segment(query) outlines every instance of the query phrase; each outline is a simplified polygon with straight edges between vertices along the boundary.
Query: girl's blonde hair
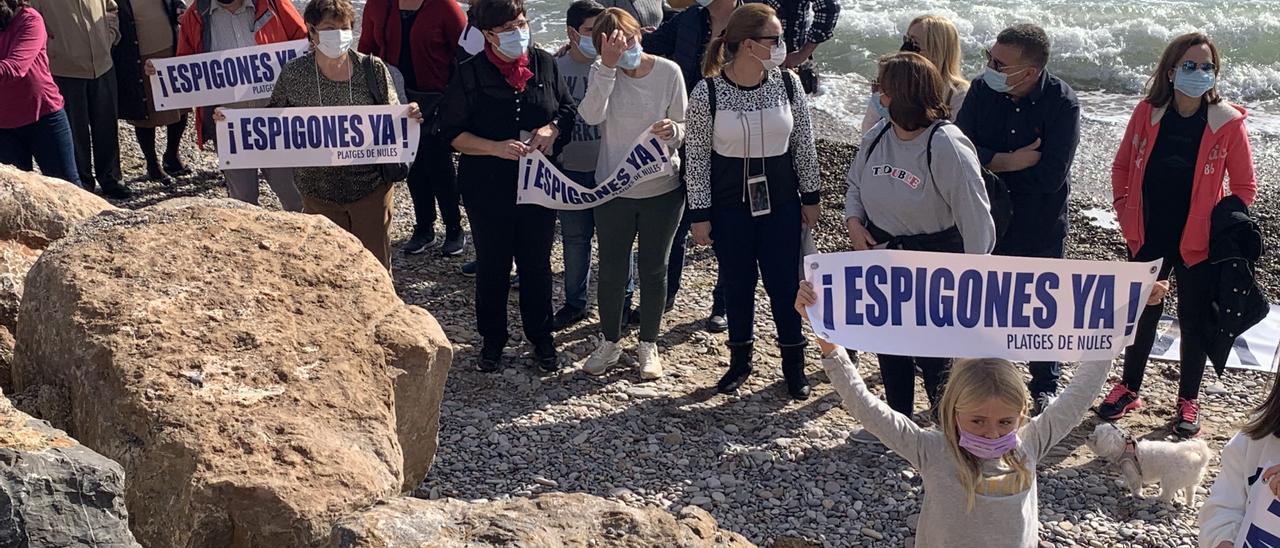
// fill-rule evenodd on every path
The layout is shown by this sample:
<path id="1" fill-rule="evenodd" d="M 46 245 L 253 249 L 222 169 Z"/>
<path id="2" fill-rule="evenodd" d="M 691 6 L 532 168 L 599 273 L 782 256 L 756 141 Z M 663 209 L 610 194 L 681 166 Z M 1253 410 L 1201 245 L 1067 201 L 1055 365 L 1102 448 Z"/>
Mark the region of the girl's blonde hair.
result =
<path id="1" fill-rule="evenodd" d="M 770 20 L 776 18 L 776 10 L 763 3 L 749 3 L 736 8 L 732 13 L 721 35 L 713 38 L 709 43 L 704 54 L 701 67 L 703 76 L 710 78 L 720 75 L 724 65 L 731 61 L 743 41 L 749 39 L 758 39 Z"/>
<path id="2" fill-rule="evenodd" d="M 948 18 L 938 15 L 923 15 L 912 20 L 911 25 L 920 24 L 923 30 L 923 42 L 917 45 L 921 48 L 920 53 L 930 60 L 939 71 L 949 86 L 963 90 L 968 88 L 969 80 L 964 76 L 961 66 L 962 58 L 958 30 Z"/>
<path id="3" fill-rule="evenodd" d="M 1001 359 L 987 358 L 968 360 L 957 360 L 952 366 L 948 382 L 944 390 L 938 409 L 939 423 L 947 441 L 948 449 L 956 460 L 960 474 L 959 481 L 968 494 L 967 508 L 971 510 L 975 501 L 979 482 L 982 478 L 981 461 L 959 446 L 958 414 L 995 400 L 1019 410 L 1020 416 L 1025 414 L 1030 395 L 1022 376 L 1011 362 Z M 1001 460 L 1015 473 L 1018 487 L 1022 491 L 1031 487 L 1034 472 L 1026 465 L 1023 453 L 1017 449 L 1004 455 Z"/>

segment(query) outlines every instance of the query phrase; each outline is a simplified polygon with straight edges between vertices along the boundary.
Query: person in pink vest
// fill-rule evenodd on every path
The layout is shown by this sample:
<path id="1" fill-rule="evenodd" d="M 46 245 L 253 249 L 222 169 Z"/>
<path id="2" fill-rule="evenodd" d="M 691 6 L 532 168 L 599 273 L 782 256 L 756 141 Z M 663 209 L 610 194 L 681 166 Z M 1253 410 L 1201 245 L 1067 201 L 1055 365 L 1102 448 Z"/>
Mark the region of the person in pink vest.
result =
<path id="1" fill-rule="evenodd" d="M 1256 196 L 1256 182 L 1244 108 L 1224 101 L 1216 86 L 1222 63 L 1217 49 L 1210 37 L 1196 32 L 1177 37 L 1166 49 L 1149 84 L 1146 98 L 1138 104 L 1129 122 L 1112 167 L 1113 203 L 1132 261 L 1164 260 L 1159 276 L 1164 281 L 1171 275 L 1177 280 L 1177 304 L 1181 333 L 1179 390 L 1172 431 L 1183 438 L 1198 435 L 1200 428 L 1198 397 L 1207 357 L 1203 334 L 1210 309 L 1215 281 L 1208 263 L 1211 212 L 1224 197 L 1224 178 L 1233 194 L 1248 206 Z M 1115 385 L 1098 409 L 1098 415 L 1105 420 L 1116 420 L 1144 404 L 1138 394 L 1163 307 L 1157 304 L 1147 307 L 1141 315 L 1133 344 L 1125 350 L 1123 380 Z"/>

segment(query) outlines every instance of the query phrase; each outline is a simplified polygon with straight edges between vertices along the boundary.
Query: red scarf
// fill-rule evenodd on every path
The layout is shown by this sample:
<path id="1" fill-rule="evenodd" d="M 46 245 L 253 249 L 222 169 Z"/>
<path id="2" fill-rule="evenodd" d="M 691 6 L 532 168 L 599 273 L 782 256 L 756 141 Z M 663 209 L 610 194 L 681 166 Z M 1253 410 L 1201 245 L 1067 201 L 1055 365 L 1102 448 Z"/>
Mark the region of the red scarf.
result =
<path id="1" fill-rule="evenodd" d="M 523 92 L 528 81 L 533 77 L 533 73 L 528 68 L 528 52 L 511 61 L 504 60 L 495 53 L 491 45 L 486 43 L 485 52 L 487 57 L 499 70 L 507 82 L 518 92 Z"/>

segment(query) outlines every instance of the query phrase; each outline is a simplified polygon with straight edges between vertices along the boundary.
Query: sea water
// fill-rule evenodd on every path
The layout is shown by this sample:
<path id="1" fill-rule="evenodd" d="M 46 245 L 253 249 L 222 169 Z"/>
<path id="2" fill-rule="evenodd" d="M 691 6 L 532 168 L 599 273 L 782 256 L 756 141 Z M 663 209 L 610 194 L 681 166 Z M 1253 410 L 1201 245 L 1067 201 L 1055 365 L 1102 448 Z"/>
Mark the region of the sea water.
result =
<path id="1" fill-rule="evenodd" d="M 1217 42 L 1223 59 L 1220 89 L 1226 98 L 1249 109 L 1249 126 L 1258 183 L 1263 186 L 1280 177 L 1280 0 L 991 0 L 983 2 L 952 0 L 841 0 L 842 10 L 833 38 L 819 47 L 815 56 L 824 77 L 820 92 L 809 101 L 818 110 L 819 136 L 856 142 L 869 94 L 868 82 L 874 77 L 877 57 L 897 50 L 910 19 L 923 14 L 941 14 L 954 21 L 960 34 L 966 75 L 976 76 L 982 71 L 982 49 L 991 45 L 999 31 L 1015 23 L 1032 22 L 1045 28 L 1052 42 L 1049 70 L 1076 88 L 1082 104 L 1081 138 L 1072 169 L 1072 196 L 1108 209 L 1111 202 L 1110 167 L 1127 121 L 1141 95 L 1164 47 L 1177 35 L 1194 31 L 1206 32 Z M 567 41 L 563 14 L 570 0 L 525 0 L 534 40 L 544 48 L 557 49 Z M 363 8 L 363 1 L 356 0 L 357 13 Z M 301 10 L 306 0 L 293 0 Z"/>

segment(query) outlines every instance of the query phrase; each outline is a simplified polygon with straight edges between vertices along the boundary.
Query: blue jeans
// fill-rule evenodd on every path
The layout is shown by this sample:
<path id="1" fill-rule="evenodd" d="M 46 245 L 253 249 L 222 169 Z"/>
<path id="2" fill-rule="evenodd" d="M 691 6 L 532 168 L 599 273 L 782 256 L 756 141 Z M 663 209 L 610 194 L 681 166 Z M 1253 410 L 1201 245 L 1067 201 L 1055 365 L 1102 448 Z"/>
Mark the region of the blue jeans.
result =
<path id="1" fill-rule="evenodd" d="M 0 163 L 13 165 L 25 171 L 32 171 L 34 161 L 39 167 L 43 175 L 60 179 L 80 185 L 71 130 L 65 110 L 58 110 L 28 125 L 10 129 L 0 129 Z"/>
<path id="2" fill-rule="evenodd" d="M 595 228 L 593 208 L 579 210 L 561 210 L 557 212 L 561 227 L 564 270 L 564 281 L 565 305 L 578 310 L 586 310 L 591 268 L 591 249 Z M 564 170 L 564 174 L 576 183 L 593 189 L 596 185 L 595 172 L 581 172 Z M 635 282 L 633 254 L 631 269 L 632 273 L 627 283 L 624 309 L 630 309 Z"/>

